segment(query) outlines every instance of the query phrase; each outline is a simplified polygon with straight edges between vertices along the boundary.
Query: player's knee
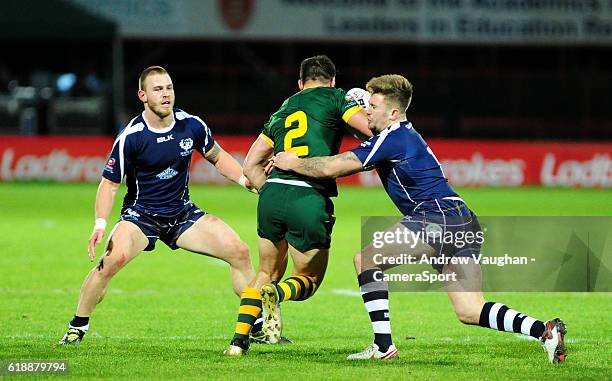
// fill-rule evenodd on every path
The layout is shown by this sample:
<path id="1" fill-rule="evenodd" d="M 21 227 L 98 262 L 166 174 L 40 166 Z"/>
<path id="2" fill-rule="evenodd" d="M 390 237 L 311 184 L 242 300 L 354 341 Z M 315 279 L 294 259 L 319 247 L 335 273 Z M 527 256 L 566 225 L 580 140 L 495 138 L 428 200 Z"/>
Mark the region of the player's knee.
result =
<path id="1" fill-rule="evenodd" d="M 239 240 L 235 240 L 235 241 L 231 243 L 228 249 L 232 252 L 231 257 L 232 259 L 231 264 L 235 267 L 242 268 L 247 267 L 251 267 L 251 260 L 248 247 L 243 241 Z"/>
<path id="2" fill-rule="evenodd" d="M 250 258 L 249 249 L 247 245 L 242 241 L 238 241 L 236 245 L 236 253 L 239 259 L 246 261 L 250 263 Z"/>
<path id="3" fill-rule="evenodd" d="M 126 264 L 127 260 L 127 251 L 115 248 L 102 257 L 98 266 L 97 269 L 100 276 L 110 279 Z"/>

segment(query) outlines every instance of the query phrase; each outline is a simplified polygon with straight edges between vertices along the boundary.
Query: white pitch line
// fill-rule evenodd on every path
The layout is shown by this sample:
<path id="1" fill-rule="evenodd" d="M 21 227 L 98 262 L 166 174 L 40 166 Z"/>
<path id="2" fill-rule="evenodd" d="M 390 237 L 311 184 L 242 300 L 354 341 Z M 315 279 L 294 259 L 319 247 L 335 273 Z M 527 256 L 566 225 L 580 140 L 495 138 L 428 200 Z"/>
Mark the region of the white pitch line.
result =
<path id="1" fill-rule="evenodd" d="M 359 291 L 346 289 L 332 289 L 331 292 L 332 294 L 348 296 L 361 296 L 361 294 Z"/>

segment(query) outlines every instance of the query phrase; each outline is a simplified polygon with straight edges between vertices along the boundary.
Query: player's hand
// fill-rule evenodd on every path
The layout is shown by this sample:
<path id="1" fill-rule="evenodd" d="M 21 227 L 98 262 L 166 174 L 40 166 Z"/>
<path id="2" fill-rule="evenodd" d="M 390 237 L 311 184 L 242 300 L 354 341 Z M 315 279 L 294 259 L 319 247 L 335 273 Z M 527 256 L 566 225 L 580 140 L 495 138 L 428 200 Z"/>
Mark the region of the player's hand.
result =
<path id="1" fill-rule="evenodd" d="M 271 157 L 266 164 L 264 168 L 264 173 L 266 177 L 269 177 L 274 167 L 274 157 Z"/>
<path id="2" fill-rule="evenodd" d="M 251 192 L 257 194 L 258 194 L 258 189 L 254 186 L 252 184 L 248 178 L 247 179 L 245 183 L 245 188 L 246 188 Z"/>
<path id="3" fill-rule="evenodd" d="M 105 229 L 97 229 L 93 231 L 91 236 L 89 240 L 89 248 L 88 246 L 89 257 L 90 261 L 93 261 L 95 257 L 95 245 L 96 245 L 102 242 L 103 236 L 104 238 Z"/>
<path id="4" fill-rule="evenodd" d="M 246 177 L 243 173 L 237 181 L 238 184 L 243 187 L 249 191 L 253 193 L 258 194 L 258 190 L 247 177 Z"/>
<path id="5" fill-rule="evenodd" d="M 293 152 L 279 152 L 274 158 L 274 167 L 278 168 L 282 170 L 290 170 L 294 168 L 297 164 L 299 160 L 298 156 Z"/>

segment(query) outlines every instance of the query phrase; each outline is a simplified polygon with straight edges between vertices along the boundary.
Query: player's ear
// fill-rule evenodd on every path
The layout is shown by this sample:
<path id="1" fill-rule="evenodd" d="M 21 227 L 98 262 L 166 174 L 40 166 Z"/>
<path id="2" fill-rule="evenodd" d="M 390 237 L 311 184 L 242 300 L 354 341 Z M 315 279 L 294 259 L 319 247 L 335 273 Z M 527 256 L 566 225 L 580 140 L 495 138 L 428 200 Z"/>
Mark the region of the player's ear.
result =
<path id="1" fill-rule="evenodd" d="M 332 87 L 335 87 L 336 85 L 335 77 L 333 77 L 330 83 L 331 88 Z"/>
<path id="2" fill-rule="evenodd" d="M 304 82 L 300 79 L 298 79 L 298 88 L 301 90 L 303 90 L 304 86 Z"/>
<path id="3" fill-rule="evenodd" d="M 394 121 L 398 119 L 400 114 L 400 110 L 397 108 L 392 108 L 390 113 L 389 115 L 389 119 Z"/>
<path id="4" fill-rule="evenodd" d="M 147 99 L 146 94 L 143 90 L 139 90 L 138 93 L 138 97 L 143 103 L 147 103 Z"/>

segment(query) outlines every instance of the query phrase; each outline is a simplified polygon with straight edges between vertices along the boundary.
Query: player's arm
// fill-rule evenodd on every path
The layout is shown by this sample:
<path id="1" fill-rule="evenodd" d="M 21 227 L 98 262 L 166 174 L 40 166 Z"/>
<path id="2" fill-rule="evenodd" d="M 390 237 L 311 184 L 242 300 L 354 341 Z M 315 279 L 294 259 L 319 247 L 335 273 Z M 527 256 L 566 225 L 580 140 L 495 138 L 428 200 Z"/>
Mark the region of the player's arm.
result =
<path id="1" fill-rule="evenodd" d="M 106 178 L 103 178 L 98 187 L 95 203 L 95 225 L 89 241 L 89 258 L 91 262 L 95 257 L 95 245 L 99 244 L 104 236 L 108 218 L 112 210 L 117 191 L 120 185 Z"/>
<path id="2" fill-rule="evenodd" d="M 358 139 L 362 141 L 366 140 L 373 136 L 372 131 L 369 129 L 368 124 L 367 115 L 365 110 L 361 109 L 350 117 L 347 121 L 347 123 L 352 130 L 354 136 Z"/>
<path id="3" fill-rule="evenodd" d="M 213 164 L 219 173 L 228 179 L 244 187 L 248 190 L 253 191 L 253 188 L 251 184 L 245 176 L 243 176 L 243 169 L 235 158 L 226 151 L 216 142 L 215 142 L 212 148 L 207 151 L 204 156 L 211 164 Z"/>
<path id="4" fill-rule="evenodd" d="M 282 152 L 276 155 L 274 159 L 274 166 L 283 170 L 290 170 L 309 177 L 318 178 L 334 178 L 346 176 L 362 171 L 363 169 L 362 163 L 356 155 L 351 150 L 337 155 L 325 157 L 318 157 L 302 159 L 292 152 Z"/>
<path id="5" fill-rule="evenodd" d="M 273 143 L 260 135 L 252 145 L 245 159 L 244 166 L 244 174 L 250 181 L 253 186 L 258 189 L 264 184 L 267 178 L 267 173 L 266 169 L 269 160 L 272 156 L 274 152 Z"/>

